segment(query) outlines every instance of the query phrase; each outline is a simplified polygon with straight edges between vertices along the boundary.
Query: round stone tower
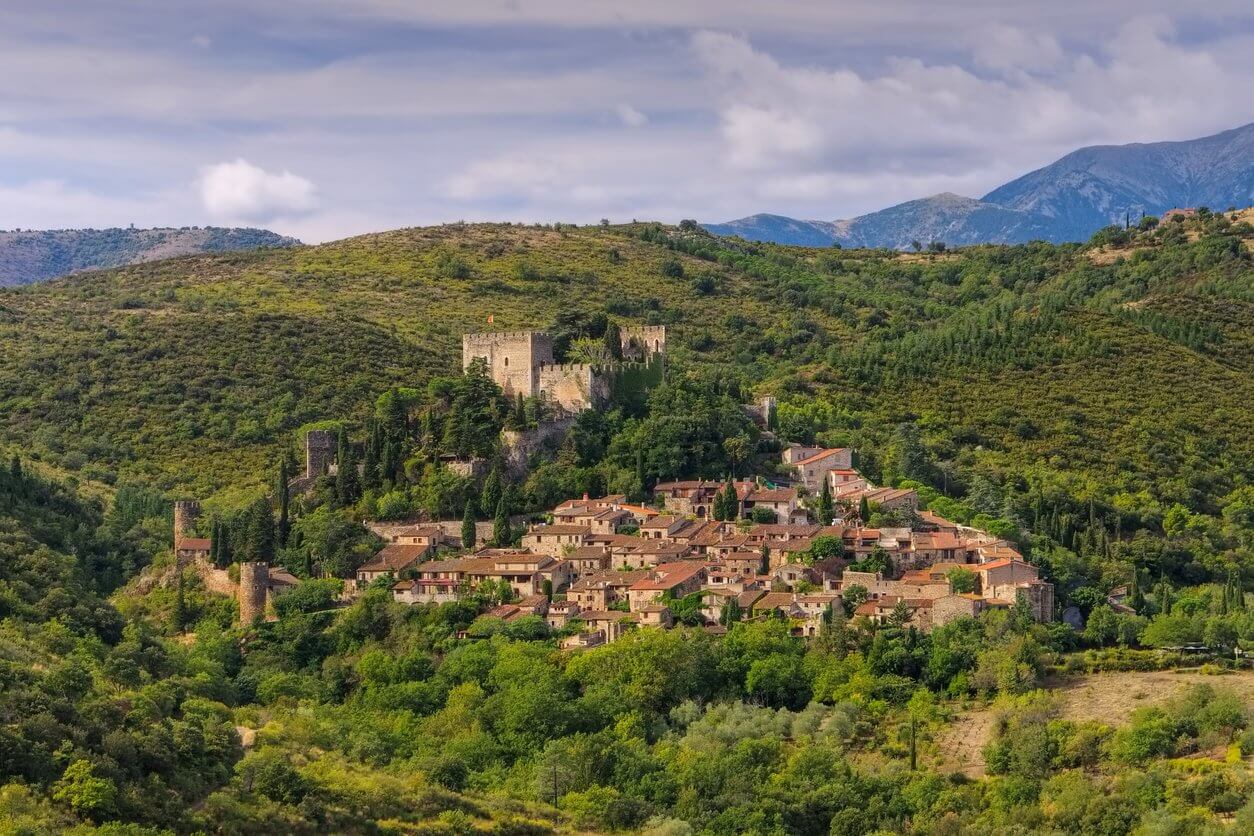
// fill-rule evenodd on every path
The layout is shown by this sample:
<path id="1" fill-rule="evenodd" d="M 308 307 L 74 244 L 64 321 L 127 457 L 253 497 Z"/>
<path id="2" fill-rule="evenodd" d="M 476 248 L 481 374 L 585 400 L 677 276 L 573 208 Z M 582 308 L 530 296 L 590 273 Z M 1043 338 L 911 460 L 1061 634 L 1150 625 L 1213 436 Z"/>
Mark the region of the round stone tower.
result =
<path id="1" fill-rule="evenodd" d="M 268 564 L 253 562 L 240 563 L 238 595 L 241 625 L 249 625 L 264 619 L 267 598 L 268 580 Z"/>
<path id="2" fill-rule="evenodd" d="M 193 500 L 179 500 L 174 503 L 173 531 L 175 547 L 177 548 L 178 543 L 192 533 L 197 520 L 200 515 L 200 506 L 198 502 Z"/>

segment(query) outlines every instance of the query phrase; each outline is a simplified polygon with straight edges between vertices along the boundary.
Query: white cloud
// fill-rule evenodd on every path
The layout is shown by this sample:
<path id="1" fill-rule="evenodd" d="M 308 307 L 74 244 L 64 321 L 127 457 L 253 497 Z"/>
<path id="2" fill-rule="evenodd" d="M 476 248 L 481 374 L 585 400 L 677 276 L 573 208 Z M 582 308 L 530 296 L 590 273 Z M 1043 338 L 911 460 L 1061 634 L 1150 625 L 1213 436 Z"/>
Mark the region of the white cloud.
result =
<path id="1" fill-rule="evenodd" d="M 630 105 L 625 103 L 620 103 L 616 108 L 616 114 L 625 126 L 634 128 L 641 127 L 648 123 L 648 116 Z"/>
<path id="2" fill-rule="evenodd" d="M 315 187 L 311 181 L 285 170 L 280 173 L 271 173 L 240 158 L 234 161 L 215 164 L 204 169 L 198 184 L 203 207 L 214 217 L 232 219 L 260 219 L 282 214 L 308 212 L 316 207 Z"/>
<path id="3" fill-rule="evenodd" d="M 1223 62 L 1212 52 L 1213 44 L 1189 46 L 1176 41 L 1169 21 L 1151 16 L 1126 22 L 1100 51 L 1065 53 L 1054 38 L 999 26 L 988 30 L 972 49 L 975 65 L 991 72 L 982 74 L 953 62 L 931 62 L 913 57 L 889 58 L 878 74 L 841 67 L 787 66 L 739 36 L 705 30 L 692 36 L 693 49 L 721 102 L 718 110 L 726 164 L 741 177 L 769 183 L 758 192 L 803 202 L 855 200 L 866 183 L 878 183 L 887 194 L 901 191 L 893 186 L 928 183 L 941 190 L 978 188 L 976 194 L 1084 144 L 1185 139 L 1234 126 L 1254 114 L 1242 90 L 1254 72 L 1254 38 L 1236 38 L 1225 44 Z"/>

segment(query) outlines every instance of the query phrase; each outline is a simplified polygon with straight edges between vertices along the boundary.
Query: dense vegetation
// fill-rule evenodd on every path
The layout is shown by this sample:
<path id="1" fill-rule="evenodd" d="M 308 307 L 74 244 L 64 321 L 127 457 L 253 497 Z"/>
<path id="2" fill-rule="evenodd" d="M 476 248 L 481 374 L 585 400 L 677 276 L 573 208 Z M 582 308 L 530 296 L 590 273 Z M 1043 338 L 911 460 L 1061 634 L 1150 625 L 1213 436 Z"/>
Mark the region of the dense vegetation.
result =
<path id="1" fill-rule="evenodd" d="M 4 692 L 0 739 L 0 819 L 36 833 L 118 821 L 178 831 L 528 833 L 567 829 L 729 833 L 1202 832 L 1254 826 L 1245 761 L 1254 751 L 1248 707 L 1218 684 L 1120 726 L 1064 721 L 1042 685 L 1047 674 L 1167 665 L 1181 659 L 1166 649 L 1203 642 L 1221 655 L 1254 640 L 1245 591 L 1254 573 L 1254 489 L 1251 485 L 1254 303 L 1247 227 L 1211 214 L 1189 223 L 1103 232 L 1092 246 L 982 247 L 928 255 L 797 249 L 714 239 L 689 225 L 589 229 L 483 226 L 401 231 L 312 248 L 167 261 L 0 294 L 0 440 L 25 453 L 0 471 L 0 606 Z M 491 519 L 510 541 L 509 517 L 587 491 L 645 495 L 658 479 L 768 471 L 775 452 L 737 405 L 766 392 L 779 396 L 778 432 L 790 440 L 852 445 L 873 479 L 917 488 L 926 507 L 1012 538 L 1088 621 L 1084 631 L 1032 623 L 1022 611 L 994 612 L 921 635 L 895 619 L 875 630 L 837 610 L 822 637 L 807 643 L 776 620 L 735 626 L 724 638 L 696 629 L 644 631 L 592 652 L 561 653 L 539 619 L 505 623 L 478 615 L 492 593 L 444 607 L 400 607 L 382 585 L 339 612 L 326 581 L 309 580 L 277 602 L 281 620 L 244 629 L 200 573 L 176 571 L 169 549 L 169 499 L 188 493 L 204 498 L 217 559 L 273 558 L 301 576 L 348 573 L 377 546 L 359 520 L 412 514 Z M 564 356 L 595 354 L 616 321 L 668 324 L 668 382 L 613 411 L 584 413 L 564 445 L 519 481 L 457 479 L 439 463 L 444 455 L 493 455 L 499 429 L 532 426 L 542 404 L 509 401 L 480 373 L 457 377 L 461 331 L 482 326 L 489 313 L 500 328 L 550 327 Z M 1004 715 L 987 753 L 989 779 L 943 777 L 945 729 L 973 702 L 995 698 Z M 286 496 L 296 437 L 311 425 L 338 431 L 340 462 L 364 461 L 363 475 L 321 479 L 306 497 Z M 1105 596 L 1122 584 L 1135 614 L 1116 612 Z"/>

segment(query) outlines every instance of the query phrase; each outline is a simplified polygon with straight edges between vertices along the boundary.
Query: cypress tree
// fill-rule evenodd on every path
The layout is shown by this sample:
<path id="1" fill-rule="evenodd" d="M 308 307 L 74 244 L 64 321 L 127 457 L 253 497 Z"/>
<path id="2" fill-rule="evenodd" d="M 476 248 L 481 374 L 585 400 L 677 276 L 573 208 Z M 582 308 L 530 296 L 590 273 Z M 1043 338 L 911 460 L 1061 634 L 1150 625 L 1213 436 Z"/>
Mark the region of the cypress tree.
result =
<path id="1" fill-rule="evenodd" d="M 495 462 L 485 480 L 480 499 L 481 499 L 480 511 L 485 516 L 495 513 L 503 495 L 503 486 L 499 462 Z"/>
<path id="2" fill-rule="evenodd" d="M 279 519 L 277 529 L 277 538 L 279 547 L 286 547 L 291 528 L 290 517 L 290 493 L 288 484 L 290 479 L 290 475 L 288 461 L 286 457 L 280 463 L 278 482 Z"/>
<path id="3" fill-rule="evenodd" d="M 501 496 L 496 509 L 493 527 L 493 540 L 495 547 L 504 548 L 509 546 L 513 539 L 510 520 L 510 512 L 508 492 L 504 492 Z"/>
<path id="4" fill-rule="evenodd" d="M 621 340 L 621 331 L 618 325 L 613 322 L 609 322 L 606 327 L 603 337 L 603 341 L 607 356 L 612 360 L 622 360 L 623 356 Z"/>
<path id="5" fill-rule="evenodd" d="M 474 547 L 476 538 L 476 531 L 473 499 L 467 499 L 464 512 L 461 529 L 461 536 L 462 544 L 465 549 L 471 549 Z"/>
<path id="6" fill-rule="evenodd" d="M 381 427 L 378 421 L 371 420 L 369 426 L 369 434 L 363 457 L 362 480 L 363 489 L 368 490 L 378 488 L 386 474 L 381 467 L 381 462 L 383 442 Z"/>
<path id="7" fill-rule="evenodd" d="M 820 525 L 830 525 L 833 517 L 833 499 L 830 484 L 830 480 L 825 477 L 823 483 L 822 490 L 818 499 L 817 508 L 818 521 Z"/>
<path id="8" fill-rule="evenodd" d="M 173 629 L 177 632 L 182 632 L 188 619 L 188 616 L 185 597 L 185 579 L 182 570 L 178 570 L 176 598 L 174 608 L 171 617 L 171 622 Z"/>
<path id="9" fill-rule="evenodd" d="M 227 522 L 223 521 L 220 526 L 219 535 L 220 541 L 218 545 L 218 568 L 224 568 L 234 562 L 233 553 L 233 547 L 231 541 L 231 529 Z"/>
<path id="10" fill-rule="evenodd" d="M 259 499 L 248 509 L 244 541 L 244 556 L 253 561 L 271 562 L 274 556 L 275 536 L 275 528 L 273 514 L 268 500 L 264 497 Z"/>
<path id="11" fill-rule="evenodd" d="M 870 515 L 869 501 L 865 495 L 860 498 L 859 505 L 859 518 L 863 525 L 868 523 Z"/>
<path id="12" fill-rule="evenodd" d="M 357 469 L 357 464 L 345 430 L 341 427 L 338 440 L 336 490 L 337 497 L 341 505 L 350 505 L 360 497 L 360 488 Z"/>
<path id="13" fill-rule="evenodd" d="M 648 485 L 646 479 L 644 464 L 643 446 L 638 446 L 636 450 L 636 475 L 640 488 L 642 496 L 647 496 L 648 492 Z"/>

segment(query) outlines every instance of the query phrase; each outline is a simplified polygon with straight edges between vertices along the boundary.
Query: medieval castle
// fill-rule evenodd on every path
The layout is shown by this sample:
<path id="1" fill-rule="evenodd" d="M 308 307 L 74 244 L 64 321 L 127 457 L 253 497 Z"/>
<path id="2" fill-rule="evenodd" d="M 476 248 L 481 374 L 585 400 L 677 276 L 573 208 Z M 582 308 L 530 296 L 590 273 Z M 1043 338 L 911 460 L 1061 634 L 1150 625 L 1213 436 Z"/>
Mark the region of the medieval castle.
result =
<path id="1" fill-rule="evenodd" d="M 533 331 L 468 333 L 463 336 L 463 370 L 477 360 L 482 360 L 492 378 L 508 396 L 541 397 L 570 414 L 602 405 L 610 401 L 615 378 L 632 369 L 659 368 L 665 357 L 666 339 L 665 326 L 624 327 L 621 332 L 621 360 L 600 364 L 574 363 L 559 364 L 555 362 L 552 337 L 545 332 Z"/>

